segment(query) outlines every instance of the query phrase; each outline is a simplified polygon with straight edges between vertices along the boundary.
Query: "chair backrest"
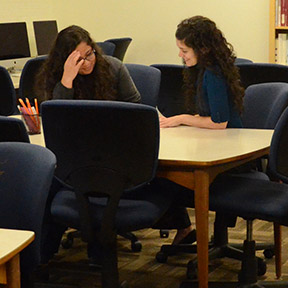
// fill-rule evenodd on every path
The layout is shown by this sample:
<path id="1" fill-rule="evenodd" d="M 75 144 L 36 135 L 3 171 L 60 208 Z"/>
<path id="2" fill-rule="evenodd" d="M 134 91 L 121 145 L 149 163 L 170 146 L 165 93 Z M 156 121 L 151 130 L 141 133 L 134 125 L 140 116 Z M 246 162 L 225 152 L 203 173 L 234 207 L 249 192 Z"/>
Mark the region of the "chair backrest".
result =
<path id="1" fill-rule="evenodd" d="M 284 65 L 268 63 L 242 63 L 236 64 L 239 69 L 240 74 L 241 82 L 244 88 L 246 88 L 251 85 L 260 83 L 275 82 L 288 82 L 288 66 Z"/>
<path id="2" fill-rule="evenodd" d="M 10 117 L 2 116 L 0 116 L 0 142 L 23 142 L 30 143 L 29 137 L 26 129 L 24 124 L 22 120 Z"/>
<path id="3" fill-rule="evenodd" d="M 183 65 L 165 64 L 154 64 L 150 66 L 157 68 L 161 71 L 161 80 L 157 106 L 159 110 L 164 116 L 168 117 L 184 113 L 188 113 L 185 102 L 182 89 L 183 83 Z"/>
<path id="4" fill-rule="evenodd" d="M 41 107 L 43 128 L 46 146 L 48 148 L 55 153 L 57 160 L 57 165 L 56 174 L 61 180 L 66 181 L 67 177 L 77 169 L 88 167 L 108 168 L 128 177 L 133 187 L 151 180 L 155 174 L 158 156 L 159 134 L 159 122 L 157 112 L 155 108 L 145 105 L 140 104 L 111 101 L 76 100 L 52 100 L 42 103 Z"/>
<path id="5" fill-rule="evenodd" d="M 244 111 L 242 115 L 242 120 L 244 128 L 267 129 L 274 129 L 277 122 L 282 113 L 288 105 L 288 83 L 263 83 L 249 86 L 245 91 L 244 102 Z"/>
<path id="6" fill-rule="evenodd" d="M 111 42 L 96 42 L 97 45 L 101 48 L 102 52 L 106 55 L 113 56 L 114 54 L 115 48 L 115 44 Z"/>
<path id="7" fill-rule="evenodd" d="M 160 85 L 161 78 L 161 74 L 160 70 L 150 66 L 135 64 L 125 64 L 141 96 L 141 103 L 155 107 L 157 106 L 158 97 Z"/>
<path id="8" fill-rule="evenodd" d="M 288 183 L 288 155 L 287 151 L 288 143 L 288 108 L 286 108 L 279 119 L 275 128 L 272 139 L 270 148 L 269 161 L 269 170 L 276 178 L 281 180 L 285 183 Z"/>
<path id="9" fill-rule="evenodd" d="M 46 60 L 48 56 L 46 54 L 45 56 L 41 56 L 34 58 L 28 60 L 24 66 L 21 75 L 19 85 L 19 98 L 23 99 L 28 98 L 29 100 L 33 100 L 36 96 L 34 88 L 35 84 L 35 78 L 45 60 Z"/>
<path id="10" fill-rule="evenodd" d="M 6 116 L 11 115 L 15 112 L 16 106 L 16 95 L 13 83 L 11 78 L 8 72 L 4 67 L 0 66 L 0 115 Z"/>
<path id="11" fill-rule="evenodd" d="M 249 59 L 243 58 L 236 58 L 235 61 L 235 65 L 242 64 L 253 63 L 253 61 Z"/>
<path id="12" fill-rule="evenodd" d="M 115 50 L 113 56 L 117 58 L 122 61 L 123 61 L 125 55 L 128 47 L 130 44 L 132 40 L 132 38 L 128 37 L 125 37 L 121 38 L 114 38 L 105 40 L 104 42 L 110 42 L 114 44 L 115 44 Z"/>
<path id="13" fill-rule="evenodd" d="M 40 263 L 41 251 L 41 237 L 44 214 L 48 194 L 53 176 L 56 163 L 56 159 L 53 153 L 46 148 L 36 145 L 26 143 L 6 142 L 1 142 L 0 147 L 0 227 L 5 228 L 13 229 L 30 230 L 35 232 L 35 241 L 21 252 L 21 271 L 31 271 Z"/>

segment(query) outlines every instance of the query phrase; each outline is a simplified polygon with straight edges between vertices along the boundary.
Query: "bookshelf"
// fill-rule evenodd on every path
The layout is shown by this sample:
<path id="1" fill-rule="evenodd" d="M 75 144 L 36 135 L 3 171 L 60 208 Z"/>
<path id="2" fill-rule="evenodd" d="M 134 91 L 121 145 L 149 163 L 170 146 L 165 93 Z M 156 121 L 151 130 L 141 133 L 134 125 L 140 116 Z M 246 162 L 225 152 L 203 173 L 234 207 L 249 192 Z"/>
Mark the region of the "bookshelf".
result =
<path id="1" fill-rule="evenodd" d="M 276 18 L 281 16 L 275 15 L 281 12 L 276 13 L 276 7 L 277 3 L 282 3 L 280 2 L 284 0 L 270 0 L 270 14 L 269 45 L 269 61 L 270 63 L 274 63 L 276 62 L 280 64 L 288 64 L 286 59 L 286 63 L 283 63 L 283 58 L 287 57 L 287 52 L 284 53 L 286 55 L 279 58 L 279 52 L 278 55 L 278 61 L 279 62 L 275 61 L 275 49 L 277 46 L 277 49 L 278 53 L 282 48 L 282 53 L 284 48 L 286 50 L 288 49 L 288 21 L 286 25 L 287 26 L 281 26 L 280 24 L 276 24 Z M 285 42 L 282 37 L 287 38 Z M 287 16 L 288 14 L 288 6 L 287 8 Z M 286 0 L 286 1 L 288 5 L 288 0 Z"/>

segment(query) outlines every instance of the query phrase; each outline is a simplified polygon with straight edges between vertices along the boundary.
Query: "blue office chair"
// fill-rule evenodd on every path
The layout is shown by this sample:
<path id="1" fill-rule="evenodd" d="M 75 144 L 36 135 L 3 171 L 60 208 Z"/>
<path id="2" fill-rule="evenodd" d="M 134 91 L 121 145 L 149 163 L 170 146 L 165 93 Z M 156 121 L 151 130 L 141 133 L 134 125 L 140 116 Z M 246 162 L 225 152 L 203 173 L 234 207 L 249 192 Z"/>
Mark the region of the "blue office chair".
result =
<path id="1" fill-rule="evenodd" d="M 10 117 L 2 116 L 0 116 L 0 142 L 23 142 L 30 143 L 29 137 L 26 129 L 24 124 L 22 120 Z"/>
<path id="2" fill-rule="evenodd" d="M 269 283 L 257 281 L 257 262 L 255 254 L 255 242 L 253 238 L 252 224 L 254 219 L 258 219 L 275 223 L 281 225 L 288 226 L 288 172 L 287 168 L 288 120 L 288 109 L 286 108 L 276 125 L 271 143 L 269 158 L 269 163 L 270 171 L 275 178 L 284 183 L 274 182 L 267 180 L 252 179 L 248 177 L 239 177 L 239 175 L 229 176 L 219 178 L 211 185 L 210 192 L 210 206 L 211 210 L 218 211 L 241 217 L 247 220 L 247 237 L 244 243 L 244 255 L 242 261 L 242 268 L 239 274 L 239 283 L 237 287 L 241 288 L 264 287 L 288 287 L 288 281 L 273 282 Z"/>
<path id="3" fill-rule="evenodd" d="M 53 153 L 47 149 L 39 146 L 26 143 L 2 142 L 0 145 L 0 169 L 1 173 L 0 178 L 0 227 L 4 228 L 26 230 L 30 230 L 35 232 L 35 241 L 21 252 L 20 256 L 21 272 L 21 287 L 30 287 L 33 272 L 42 260 L 41 258 L 43 227 L 46 203 L 56 163 L 56 159 Z"/>
<path id="4" fill-rule="evenodd" d="M 117 260 L 116 237 L 117 233 L 123 233 L 150 227 L 163 215 L 170 204 L 170 197 L 165 193 L 144 189 L 135 189 L 151 181 L 154 177 L 157 165 L 159 140 L 159 123 L 156 109 L 146 105 L 109 101 L 69 100 L 51 101 L 42 102 L 42 120 L 46 146 L 56 154 L 57 162 L 56 175 L 60 181 L 65 183 L 62 189 L 57 192 L 51 204 L 51 213 L 54 220 L 64 226 L 75 228 L 81 231 L 83 239 L 87 241 L 89 245 L 101 247 L 102 254 L 102 287 L 119 287 Z M 125 198 L 121 198 L 124 191 Z"/>
<path id="5" fill-rule="evenodd" d="M 33 102 L 34 104 L 34 98 L 38 98 L 36 97 L 35 88 L 35 82 L 36 76 L 40 69 L 42 65 L 48 57 L 46 54 L 45 56 L 41 56 L 28 60 L 24 66 L 20 77 L 19 88 L 19 98 L 23 99 L 28 98 L 32 104 Z"/>
<path id="6" fill-rule="evenodd" d="M 157 106 L 158 96 L 161 78 L 161 72 L 156 68 L 144 65 L 134 64 L 125 64 L 141 96 L 141 103 L 155 107 Z"/>
<path id="7" fill-rule="evenodd" d="M 271 83 L 265 83 L 254 85 L 248 87 L 245 92 L 244 103 L 244 110 L 242 116 L 242 120 L 244 128 L 263 129 L 274 129 L 282 113 L 288 105 L 288 83 L 278 83 L 275 82 Z"/>
<path id="8" fill-rule="evenodd" d="M 162 115 L 166 117 L 170 117 L 176 115 L 183 114 L 192 114 L 185 106 L 185 101 L 182 88 L 183 86 L 183 71 L 184 67 L 183 65 L 167 64 L 153 64 L 151 66 L 160 70 L 161 72 L 161 80 L 159 93 L 157 106 Z"/>
<path id="9" fill-rule="evenodd" d="M 247 64 L 241 63 L 236 64 L 239 69 L 240 76 L 243 87 L 246 88 L 251 85 L 255 84 L 273 82 L 288 82 L 288 66 L 284 65 L 268 63 L 245 63 Z"/>
<path id="10" fill-rule="evenodd" d="M 0 115 L 5 116 L 11 115 L 14 114 L 16 107 L 16 95 L 13 83 L 11 78 L 8 72 L 4 67 L 0 66 L 0 89 L 1 93 L 0 100 Z"/>
<path id="11" fill-rule="evenodd" d="M 132 40 L 132 38 L 128 37 L 123 37 L 121 38 L 114 38 L 105 40 L 104 42 L 110 42 L 114 44 L 115 44 L 115 48 L 113 56 L 117 58 L 122 61 L 123 61 L 124 57 L 129 46 Z"/>
<path id="12" fill-rule="evenodd" d="M 96 42 L 96 43 L 101 49 L 103 53 L 103 54 L 111 56 L 115 55 L 114 54 L 115 48 L 115 44 L 111 42 Z"/>

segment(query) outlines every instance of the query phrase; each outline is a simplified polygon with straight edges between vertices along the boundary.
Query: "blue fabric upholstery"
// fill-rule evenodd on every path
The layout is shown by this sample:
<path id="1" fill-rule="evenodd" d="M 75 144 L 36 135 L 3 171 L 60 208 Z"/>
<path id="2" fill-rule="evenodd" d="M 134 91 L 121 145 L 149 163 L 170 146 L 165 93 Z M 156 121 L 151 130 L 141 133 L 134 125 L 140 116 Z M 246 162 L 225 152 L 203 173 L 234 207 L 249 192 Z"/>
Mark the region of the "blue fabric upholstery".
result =
<path id="1" fill-rule="evenodd" d="M 164 116 L 168 117 L 184 113 L 188 113 L 187 109 L 185 106 L 185 101 L 182 93 L 183 79 L 183 74 L 182 76 L 184 65 L 164 64 L 154 64 L 150 66 L 157 68 L 161 71 L 161 80 L 159 93 L 157 106 L 159 110 Z"/>
<path id="2" fill-rule="evenodd" d="M 238 58 L 238 56 L 235 60 L 235 65 L 242 64 L 254 63 L 253 62 L 253 61 L 249 59 L 243 58 Z"/>
<path id="3" fill-rule="evenodd" d="M 159 122 L 156 109 L 146 105 L 110 101 L 70 100 L 52 100 L 42 103 L 42 120 L 46 146 L 54 152 L 57 158 L 56 176 L 65 183 L 55 196 L 52 202 L 51 211 L 54 220 L 69 227 L 80 229 L 84 238 L 88 243 L 100 246 L 103 252 L 102 287 L 119 287 L 118 278 L 116 244 L 116 233 L 136 230 L 150 227 L 163 215 L 170 205 L 171 199 L 166 191 L 153 191 L 149 184 L 145 190 L 143 186 L 154 178 L 158 159 L 159 137 Z M 125 190 L 125 199 L 120 199 Z M 127 196 L 132 193 L 133 197 Z"/>
<path id="4" fill-rule="evenodd" d="M 56 159 L 53 153 L 47 149 L 39 146 L 26 143 L 2 142 L 0 145 L 0 160 L 1 158 L 0 169 L 1 173 L 0 178 L 0 227 L 5 228 L 27 230 L 31 230 L 35 232 L 35 241 L 21 252 L 21 273 L 27 273 L 32 272 L 41 261 L 42 228 L 44 221 L 44 213 L 47 199 L 56 163 Z"/>
<path id="5" fill-rule="evenodd" d="M 156 68 L 144 65 L 134 64 L 125 64 L 141 96 L 141 103 L 155 107 L 157 106 L 158 97 L 160 85 L 161 77 L 161 72 Z"/>
<path id="6" fill-rule="evenodd" d="M 101 48 L 103 53 L 106 55 L 113 56 L 114 54 L 115 48 L 115 44 L 111 42 L 96 42 L 97 45 Z"/>
<path id="7" fill-rule="evenodd" d="M 123 37 L 121 38 L 114 38 L 105 40 L 104 42 L 110 42 L 114 44 L 115 44 L 115 48 L 113 56 L 117 58 L 122 61 L 123 61 L 124 57 L 129 46 L 132 40 L 132 38 L 128 37 Z"/>
<path id="8" fill-rule="evenodd" d="M 8 72 L 4 67 L 0 66 L 0 89 L 1 93 L 0 100 L 0 115 L 6 116 L 11 115 L 15 112 L 16 106 L 16 95 L 13 83 L 11 78 Z"/>
<path id="9" fill-rule="evenodd" d="M 23 99 L 27 98 L 33 103 L 34 99 L 36 96 L 35 90 L 34 88 L 36 76 L 39 71 L 39 70 L 44 62 L 48 57 L 47 55 L 43 55 L 45 56 L 40 56 L 35 58 L 31 58 L 31 59 L 27 61 L 23 68 L 20 79 L 19 86 L 19 98 Z"/>
<path id="10" fill-rule="evenodd" d="M 10 142 L 23 142 L 30 143 L 29 137 L 27 133 L 27 131 L 22 120 L 10 117 L 2 116 L 0 116 L 0 142 L 5 142 L 9 141 Z"/>
<path id="11" fill-rule="evenodd" d="M 242 115 L 243 128 L 266 129 L 274 129 L 277 122 L 282 113 L 288 105 L 288 83 L 263 83 L 249 86 L 245 91 L 244 104 L 244 111 Z"/>
<path id="12" fill-rule="evenodd" d="M 271 82 L 288 82 L 288 66 L 284 65 L 268 63 L 240 63 L 236 64 L 239 69 L 240 74 L 241 82 L 244 88 L 246 88 L 251 85 L 255 84 Z"/>

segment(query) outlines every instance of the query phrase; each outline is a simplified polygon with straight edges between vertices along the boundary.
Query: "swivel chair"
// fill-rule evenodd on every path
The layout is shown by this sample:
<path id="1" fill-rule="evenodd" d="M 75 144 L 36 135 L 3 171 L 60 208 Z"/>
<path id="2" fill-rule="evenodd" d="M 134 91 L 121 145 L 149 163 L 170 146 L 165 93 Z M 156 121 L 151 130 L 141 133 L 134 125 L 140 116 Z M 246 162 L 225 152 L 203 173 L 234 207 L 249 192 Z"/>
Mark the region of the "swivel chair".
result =
<path id="1" fill-rule="evenodd" d="M 288 82 L 288 68 L 286 65 L 267 63 L 240 63 L 236 64 L 239 69 L 240 76 L 241 82 L 244 88 L 246 88 L 251 85 L 255 84 L 273 82 Z"/>
<path id="2" fill-rule="evenodd" d="M 161 78 L 161 72 L 156 68 L 144 65 L 134 64 L 125 64 L 128 70 L 130 75 L 134 82 L 141 96 L 141 103 L 155 107 L 157 106 L 157 102 Z"/>
<path id="3" fill-rule="evenodd" d="M 13 115 L 16 109 L 16 95 L 13 83 L 11 78 L 8 72 L 4 67 L 0 66 L 0 89 L 1 93 L 0 100 L 0 115 L 4 116 Z"/>
<path id="4" fill-rule="evenodd" d="M 156 109 L 146 105 L 109 101 L 70 100 L 55 101 L 51 100 L 42 103 L 42 120 L 46 146 L 55 153 L 57 160 L 56 177 L 65 185 L 56 193 L 51 205 L 51 213 L 54 220 L 62 225 L 80 230 L 83 238 L 90 245 L 96 245 L 102 249 L 102 287 L 119 288 L 117 261 L 116 237 L 117 233 L 123 233 L 150 227 L 164 214 L 170 204 L 169 194 L 139 188 L 151 181 L 155 174 L 158 159 L 159 137 L 159 123 Z M 120 197 L 125 190 L 125 198 Z"/>
<path id="5" fill-rule="evenodd" d="M 10 117 L 2 116 L 0 116 L 0 142 L 23 142 L 30 143 L 29 137 L 27 133 L 27 131 L 22 120 Z"/>
<path id="6" fill-rule="evenodd" d="M 53 176 L 56 163 L 56 159 L 52 152 L 45 148 L 35 145 L 26 143 L 6 142 L 0 143 L 0 160 L 1 158 L 0 169 L 1 173 L 0 180 L 0 227 L 10 229 L 31 230 L 35 232 L 35 241 L 21 252 L 20 256 L 21 276 L 21 287 L 25 288 L 32 287 L 33 273 L 37 267 L 42 261 L 41 257 L 43 234 L 44 213 L 47 201 L 48 194 Z"/>
<path id="7" fill-rule="evenodd" d="M 114 44 L 115 44 L 115 50 L 113 56 L 117 58 L 122 61 L 123 61 L 124 57 L 129 46 L 132 40 L 132 38 L 128 37 L 123 37 L 121 38 L 114 38 L 105 40 L 104 42 L 110 42 Z"/>
<path id="8" fill-rule="evenodd" d="M 41 56 L 28 60 L 24 66 L 20 77 L 19 88 L 19 98 L 23 99 L 28 98 L 32 104 L 36 96 L 34 87 L 35 85 L 35 78 L 40 69 L 42 65 L 48 57 L 46 54 L 45 56 Z"/>
<path id="9" fill-rule="evenodd" d="M 106 55 L 112 56 L 114 55 L 115 47 L 116 47 L 114 43 L 110 42 L 96 42 L 97 45 L 101 48 L 102 52 Z"/>
<path id="10" fill-rule="evenodd" d="M 249 59 L 243 58 L 238 58 L 238 56 L 235 60 L 235 65 L 242 64 L 254 63 L 253 62 L 253 61 Z"/>
<path id="11" fill-rule="evenodd" d="M 239 274 L 239 283 L 237 287 L 242 288 L 288 287 L 288 281 L 267 282 L 263 281 L 257 281 L 257 262 L 255 254 L 255 242 L 253 239 L 253 220 L 257 219 L 272 222 L 281 225 L 288 226 L 288 172 L 287 168 L 288 120 L 288 108 L 286 108 L 279 120 L 275 128 L 270 147 L 269 162 L 270 172 L 274 177 L 283 183 L 266 180 L 253 179 L 236 175 L 232 176 L 227 176 L 218 179 L 210 186 L 210 210 L 219 211 L 244 218 L 247 222 L 247 237 L 244 243 L 244 255 L 242 261 L 242 268 Z M 235 288 L 235 284 L 230 286 Z M 231 287 L 227 285 L 223 287 Z"/>

